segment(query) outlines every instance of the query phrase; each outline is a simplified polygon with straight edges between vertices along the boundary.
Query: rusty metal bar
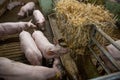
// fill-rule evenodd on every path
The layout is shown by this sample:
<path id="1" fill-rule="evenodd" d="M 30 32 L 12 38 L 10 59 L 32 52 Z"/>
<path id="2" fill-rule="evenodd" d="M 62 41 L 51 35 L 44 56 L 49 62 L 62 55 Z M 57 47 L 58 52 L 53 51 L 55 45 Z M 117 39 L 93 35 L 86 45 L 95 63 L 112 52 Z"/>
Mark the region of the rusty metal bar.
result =
<path id="1" fill-rule="evenodd" d="M 106 67 L 103 63 L 101 59 L 98 57 L 94 51 L 94 50 L 91 49 L 89 45 L 88 47 L 93 54 L 95 58 L 99 61 L 102 67 L 103 67 L 107 74 L 110 74 L 110 70 L 106 68 Z"/>
<path id="2" fill-rule="evenodd" d="M 105 57 L 106 55 L 107 57 L 114 66 L 115 67 L 119 70 L 120 70 L 120 66 L 116 63 L 116 60 L 106 51 L 108 50 L 105 50 L 93 37 L 92 40 L 97 46 L 104 55 L 105 53 Z"/>
<path id="3" fill-rule="evenodd" d="M 96 44 L 96 45 L 100 50 L 110 61 L 113 65 L 115 67 L 119 70 L 120 70 L 120 66 L 116 63 L 116 60 L 108 53 L 109 52 L 102 47 L 104 46 L 102 46 L 98 43 L 94 37 L 95 37 L 96 33 L 97 32 L 98 32 L 107 40 L 111 43 L 113 43 L 115 47 L 117 45 L 115 44 L 114 43 L 114 40 L 105 33 L 100 29 L 96 28 L 96 26 L 94 25 L 92 25 L 93 29 L 92 27 L 91 36 L 91 40 L 89 44 L 90 47 L 91 44 Z M 92 49 L 89 47 L 90 50 L 98 61 L 101 65 L 102 64 L 102 61 L 98 59 L 100 58 L 97 57 L 97 54 L 96 56 L 94 51 L 91 51 Z M 101 66 L 103 67 L 107 73 L 109 73 L 104 67 L 106 66 L 102 65 Z M 119 48 L 118 44 L 117 47 L 118 48 Z"/>
<path id="4" fill-rule="evenodd" d="M 119 45 L 116 43 L 115 42 L 113 39 L 100 29 L 99 29 L 95 27 L 98 32 L 107 40 L 112 44 L 119 50 L 120 50 L 120 45 Z"/>

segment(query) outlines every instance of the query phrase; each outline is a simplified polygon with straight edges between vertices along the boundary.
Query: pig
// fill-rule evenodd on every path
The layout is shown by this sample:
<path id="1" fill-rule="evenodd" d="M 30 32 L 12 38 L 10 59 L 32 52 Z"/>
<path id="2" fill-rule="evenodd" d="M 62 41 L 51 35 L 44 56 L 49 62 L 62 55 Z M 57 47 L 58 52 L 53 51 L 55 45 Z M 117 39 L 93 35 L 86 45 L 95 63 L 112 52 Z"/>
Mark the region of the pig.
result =
<path id="1" fill-rule="evenodd" d="M 28 22 L 12 22 L 0 23 L 0 37 L 4 36 L 5 35 L 10 35 L 14 34 L 19 33 L 23 30 L 25 30 L 29 28 L 36 28 L 36 24 L 35 26 L 32 22 L 31 24 L 31 20 Z"/>
<path id="2" fill-rule="evenodd" d="M 116 60 L 116 64 L 117 62 L 120 66 L 120 51 L 111 44 L 105 47 L 107 48 L 107 49 L 111 56 L 112 54 L 113 58 Z M 117 70 L 108 59 L 105 55 L 101 54 L 100 53 L 100 57 L 104 62 L 107 68 L 112 72 L 118 71 Z M 120 44 L 120 40 L 114 42 L 117 43 L 119 46 Z"/>
<path id="3" fill-rule="evenodd" d="M 45 19 L 42 13 L 38 10 L 34 10 L 33 13 L 33 15 L 35 23 L 37 26 L 38 27 L 43 31 L 45 30 Z"/>
<path id="4" fill-rule="evenodd" d="M 23 17 L 27 16 L 28 17 L 30 13 L 32 13 L 35 8 L 35 3 L 33 2 L 28 2 L 28 3 L 21 7 L 20 12 L 19 10 L 18 15 L 19 17 Z"/>
<path id="5" fill-rule="evenodd" d="M 37 47 L 30 33 L 26 31 L 22 31 L 19 35 L 20 43 L 22 51 L 24 52 L 27 59 L 32 65 L 41 65 L 42 63 L 42 55 L 40 51 Z"/>
<path id="6" fill-rule="evenodd" d="M 11 10 L 17 6 L 24 5 L 24 3 L 23 2 L 15 1 L 13 2 L 12 2 L 7 5 L 7 9 L 10 10 Z"/>
<path id="7" fill-rule="evenodd" d="M 58 57 L 66 53 L 67 53 L 68 49 L 66 48 L 61 47 L 59 44 L 55 45 L 49 42 L 48 40 L 41 31 L 36 30 L 36 32 L 35 30 L 32 34 L 32 36 L 36 44 L 39 49 L 39 51 L 40 49 L 42 53 L 44 57 L 44 58 L 49 59 L 53 58 Z"/>
<path id="8" fill-rule="evenodd" d="M 120 51 L 111 44 L 106 47 L 110 54 L 117 60 L 117 59 L 120 60 Z M 116 41 L 114 42 L 120 46 L 120 40 L 118 40 Z"/>
<path id="9" fill-rule="evenodd" d="M 61 77 L 61 73 L 59 69 L 58 70 L 56 65 L 54 68 L 54 66 L 51 68 L 41 66 L 37 66 L 29 65 L 19 62 L 14 61 L 4 57 L 0 57 L 0 78 L 2 78 L 6 80 L 47 80 L 54 77 L 58 76 L 58 79 L 60 75 Z"/>

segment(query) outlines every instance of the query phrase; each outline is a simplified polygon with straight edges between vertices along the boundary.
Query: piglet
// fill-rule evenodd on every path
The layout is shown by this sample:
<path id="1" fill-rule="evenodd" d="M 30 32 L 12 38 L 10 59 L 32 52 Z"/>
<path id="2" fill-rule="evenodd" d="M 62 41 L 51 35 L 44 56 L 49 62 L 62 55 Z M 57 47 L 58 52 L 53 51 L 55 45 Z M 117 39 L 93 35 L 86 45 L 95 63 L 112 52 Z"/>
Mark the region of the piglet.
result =
<path id="1" fill-rule="evenodd" d="M 10 2 L 7 6 L 7 9 L 10 10 L 11 10 L 17 6 L 24 5 L 24 3 L 23 2 L 15 1 L 14 2 Z"/>
<path id="2" fill-rule="evenodd" d="M 43 31 L 45 30 L 45 19 L 42 13 L 38 10 L 34 10 L 33 13 L 33 15 L 35 23 L 37 26 L 38 27 Z"/>
<path id="3" fill-rule="evenodd" d="M 18 33 L 22 31 L 23 30 L 25 30 L 31 28 L 36 28 L 36 26 L 32 23 L 31 22 L 31 21 L 27 22 L 12 22 L 0 23 L 0 37 L 1 37 L 5 35 L 10 35 Z"/>
<path id="4" fill-rule="evenodd" d="M 53 58 L 58 57 L 66 53 L 67 52 L 67 48 L 64 48 L 57 44 L 58 45 L 55 45 L 49 42 L 47 38 L 46 38 L 42 32 L 37 30 L 38 31 L 34 31 L 32 35 L 33 39 L 34 39 L 36 44 L 39 49 L 39 51 L 40 49 L 43 55 L 46 59 L 50 59 Z"/>
<path id="5" fill-rule="evenodd" d="M 54 80 L 50 78 L 52 78 L 58 76 L 58 77 L 62 75 L 61 74 L 59 70 L 58 70 L 56 66 L 52 68 L 45 67 L 41 66 L 34 66 L 25 64 L 18 62 L 13 61 L 7 58 L 1 57 L 0 58 L 0 78 L 2 78 L 6 80 L 47 80 L 49 79 Z"/>
<path id="6" fill-rule="evenodd" d="M 28 3 L 21 7 L 20 12 L 19 10 L 18 16 L 21 17 L 27 16 L 28 17 L 30 13 L 32 13 L 35 8 L 35 3 L 33 2 L 28 2 Z"/>
<path id="7" fill-rule="evenodd" d="M 37 47 L 30 33 L 26 31 L 22 31 L 19 35 L 20 43 L 22 51 L 24 52 L 26 57 L 31 64 L 34 65 L 41 65 L 42 63 L 42 54 L 41 53 Z"/>
<path id="8" fill-rule="evenodd" d="M 111 56 L 112 54 L 113 57 L 116 61 L 116 63 L 120 64 L 120 51 L 111 44 L 105 47 L 107 48 L 107 49 Z M 105 64 L 111 72 L 113 72 L 118 71 L 116 69 L 108 59 L 105 55 L 101 54 L 100 55 L 101 59 L 103 60 Z M 120 44 L 120 40 L 114 42 L 117 43 L 119 46 Z"/>

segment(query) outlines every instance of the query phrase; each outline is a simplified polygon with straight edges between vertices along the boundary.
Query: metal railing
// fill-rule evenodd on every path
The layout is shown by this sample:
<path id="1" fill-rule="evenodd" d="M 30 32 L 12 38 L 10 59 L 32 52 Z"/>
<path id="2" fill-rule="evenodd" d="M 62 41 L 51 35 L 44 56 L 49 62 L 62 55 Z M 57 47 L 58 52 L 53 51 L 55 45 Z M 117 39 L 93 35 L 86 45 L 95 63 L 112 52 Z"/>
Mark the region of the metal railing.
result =
<path id="1" fill-rule="evenodd" d="M 93 44 L 97 46 L 97 47 L 100 51 L 101 52 L 106 56 L 115 68 L 119 71 L 120 71 L 120 65 L 117 64 L 115 59 L 114 59 L 112 55 L 110 55 L 108 51 L 98 42 L 95 38 L 97 32 L 101 35 L 114 46 L 119 50 L 120 50 L 120 45 L 116 44 L 114 40 L 103 31 L 100 29 L 99 29 L 94 25 L 91 26 L 93 27 L 91 33 L 90 32 L 91 37 L 90 35 L 91 39 L 89 43 L 88 47 L 96 59 L 100 64 L 103 68 L 107 74 L 110 74 L 111 72 L 105 65 L 101 59 L 100 58 L 91 47 Z"/>

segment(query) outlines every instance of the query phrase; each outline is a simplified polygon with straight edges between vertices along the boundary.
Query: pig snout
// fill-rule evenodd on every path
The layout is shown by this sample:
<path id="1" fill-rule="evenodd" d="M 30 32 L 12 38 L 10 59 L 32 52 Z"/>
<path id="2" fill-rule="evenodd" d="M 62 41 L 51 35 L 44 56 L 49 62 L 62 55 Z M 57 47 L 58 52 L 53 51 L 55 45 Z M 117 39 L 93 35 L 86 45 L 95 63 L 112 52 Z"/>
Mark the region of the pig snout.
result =
<path id="1" fill-rule="evenodd" d="M 57 45 L 50 49 L 49 48 L 48 54 L 51 55 L 55 55 L 55 57 L 58 57 L 63 55 L 67 53 L 68 51 L 68 49 L 60 46 L 60 45 L 57 44 Z"/>

